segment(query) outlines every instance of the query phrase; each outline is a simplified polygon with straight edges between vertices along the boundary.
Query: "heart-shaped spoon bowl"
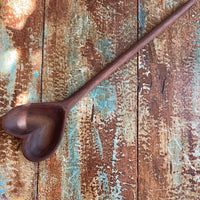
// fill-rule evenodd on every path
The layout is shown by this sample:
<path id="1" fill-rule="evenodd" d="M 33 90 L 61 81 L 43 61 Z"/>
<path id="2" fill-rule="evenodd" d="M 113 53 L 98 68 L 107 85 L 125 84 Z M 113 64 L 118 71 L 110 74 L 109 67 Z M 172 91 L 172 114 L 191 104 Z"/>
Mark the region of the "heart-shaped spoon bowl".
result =
<path id="1" fill-rule="evenodd" d="M 28 104 L 16 107 L 7 113 L 3 119 L 3 129 L 11 135 L 18 137 L 23 139 L 22 148 L 24 156 L 29 160 L 37 162 L 45 159 L 51 155 L 55 150 L 59 144 L 62 137 L 64 131 L 66 114 L 66 110 L 61 106 L 56 103 L 37 103 L 35 104 Z"/>

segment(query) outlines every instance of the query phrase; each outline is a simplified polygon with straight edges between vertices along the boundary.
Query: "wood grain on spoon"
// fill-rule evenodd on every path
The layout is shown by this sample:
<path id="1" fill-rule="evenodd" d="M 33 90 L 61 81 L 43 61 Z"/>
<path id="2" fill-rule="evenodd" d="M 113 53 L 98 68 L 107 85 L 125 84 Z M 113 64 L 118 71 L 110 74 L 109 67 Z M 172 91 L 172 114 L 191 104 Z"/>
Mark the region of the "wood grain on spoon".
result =
<path id="1" fill-rule="evenodd" d="M 92 79 L 76 92 L 71 96 L 65 100 L 58 102 L 42 103 L 28 104 L 16 107 L 7 113 L 3 119 L 3 129 L 9 134 L 23 139 L 22 151 L 23 151 L 25 157 L 31 161 L 37 162 L 45 159 L 49 157 L 57 148 L 62 138 L 64 132 L 65 122 L 66 117 L 68 112 L 74 105 L 91 91 L 95 87 L 101 82 L 123 65 L 134 55 L 142 48 L 162 32 L 169 26 L 178 18 L 188 10 L 195 2 L 195 0 L 191 0 L 186 3 L 169 17 L 158 25 L 153 30 L 132 46 L 123 54 L 114 61 L 108 65 L 99 73 Z"/>

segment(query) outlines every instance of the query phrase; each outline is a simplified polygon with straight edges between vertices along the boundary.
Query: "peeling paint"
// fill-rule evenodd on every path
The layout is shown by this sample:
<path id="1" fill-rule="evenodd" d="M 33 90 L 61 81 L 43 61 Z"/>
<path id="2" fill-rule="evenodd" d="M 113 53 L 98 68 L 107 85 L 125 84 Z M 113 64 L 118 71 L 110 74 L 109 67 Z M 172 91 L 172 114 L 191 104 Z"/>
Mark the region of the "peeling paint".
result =
<path id="1" fill-rule="evenodd" d="M 35 78 L 38 78 L 39 77 L 39 73 L 37 72 L 35 72 L 34 75 Z"/>
<path id="2" fill-rule="evenodd" d="M 79 144 L 77 126 L 76 111 L 77 107 L 75 106 L 70 112 L 70 118 L 68 121 L 67 126 L 68 132 L 67 130 L 68 138 L 68 154 L 70 159 L 67 159 L 66 162 L 63 162 L 63 171 L 65 172 L 62 177 L 62 184 L 63 194 L 64 198 L 71 199 L 69 198 L 74 198 L 77 200 L 81 200 L 81 188 L 80 175 L 79 156 Z"/>
<path id="3" fill-rule="evenodd" d="M 116 186 L 112 186 L 111 189 L 111 199 L 114 200 L 122 200 L 124 198 L 121 194 L 122 190 L 121 192 L 121 184 L 119 180 L 118 181 L 118 176 L 117 174 L 115 183 L 112 184 Z M 112 174 L 115 174 L 116 172 L 116 162 L 120 160 L 118 159 L 117 158 L 117 154 L 119 146 L 118 143 L 119 134 L 118 129 L 115 134 L 114 145 L 113 155 L 112 162 Z"/>
<path id="4" fill-rule="evenodd" d="M 3 53 L 1 58 L 0 61 L 1 68 L 0 69 L 1 69 L 1 73 L 6 74 L 16 73 L 15 72 L 16 65 L 18 58 L 18 53 L 16 49 L 12 48 L 10 49 L 9 49 Z"/>
<path id="5" fill-rule="evenodd" d="M 18 50 L 14 49 L 13 44 L 1 20 L 0 19 L 1 26 L 0 33 L 1 37 L 0 38 L 0 45 L 1 43 L 0 50 L 0 74 L 2 74 L 1 81 L 5 80 L 7 81 L 6 88 L 0 88 L 4 91 L 7 91 L 7 97 L 8 95 L 9 104 L 5 106 L 9 109 L 9 106 L 11 106 L 12 97 L 14 90 L 15 81 L 16 71 L 16 63 L 18 58 L 17 57 L 17 51 Z"/>
<path id="6" fill-rule="evenodd" d="M 115 110 L 115 105 L 117 100 L 116 89 L 115 91 L 115 86 L 111 85 L 108 80 L 106 80 L 103 82 L 95 88 L 89 93 L 90 98 L 94 100 L 94 104 L 95 110 L 102 112 L 100 113 L 105 117 L 109 117 L 111 113 Z"/>
<path id="7" fill-rule="evenodd" d="M 198 28 L 197 31 L 197 47 L 195 55 L 194 55 L 196 60 L 193 69 L 193 75 L 194 73 L 193 82 L 194 87 L 193 92 L 193 99 L 192 97 L 193 105 L 193 114 L 199 116 L 200 116 L 200 100 L 199 102 L 200 96 L 200 79 L 199 81 L 200 73 L 200 28 Z M 197 27 L 200 27 L 200 21 L 198 21 Z"/>
<path id="8" fill-rule="evenodd" d="M 1 1 L 0 16 L 0 92 L 1 96 L 0 101 L 0 115 L 2 116 L 13 107 L 23 103 L 27 103 L 29 95 L 28 89 L 31 84 L 31 76 L 34 69 L 31 58 L 32 58 L 31 52 L 36 50 L 37 51 L 41 51 L 41 46 L 38 45 L 41 40 L 43 9 L 43 1 L 37 1 L 37 7 L 35 0 L 25 1 L 15 0 L 13 1 Z M 21 140 L 15 138 L 10 136 L 4 132 L 0 126 L 0 129 L 0 187 L 0 199 L 4 200 L 9 199 L 17 200 L 18 199 L 35 199 L 37 187 L 37 165 L 25 159 L 21 150 Z M 37 62 L 41 60 L 40 57 Z M 32 94 L 38 96 L 38 94 Z M 39 71 L 41 66 L 39 66 Z"/>
<path id="9" fill-rule="evenodd" d="M 140 29 L 139 33 L 139 37 L 142 37 L 145 31 L 146 25 L 146 20 L 147 22 L 146 17 L 147 13 L 146 15 L 146 10 L 144 6 L 143 5 L 145 4 L 146 0 L 140 0 L 139 3 L 138 9 L 138 13 L 139 29 Z"/>
<path id="10" fill-rule="evenodd" d="M 29 98 L 28 102 L 31 103 L 38 102 L 39 100 L 39 91 L 40 87 L 39 88 L 38 90 L 38 85 L 40 86 L 40 81 L 38 81 L 39 73 L 37 72 L 35 72 L 32 78 L 31 84 L 29 86 Z"/>
<path id="11" fill-rule="evenodd" d="M 100 138 L 99 133 L 96 129 L 94 129 L 93 136 L 93 142 L 96 143 L 96 147 L 98 150 L 100 154 L 102 161 L 103 159 L 103 150 L 102 143 Z"/>
<path id="12" fill-rule="evenodd" d="M 121 195 L 121 191 L 122 187 L 121 188 L 120 181 L 118 180 L 116 180 L 116 186 L 112 187 L 111 188 L 111 192 L 112 190 L 111 195 L 111 199 L 114 200 L 123 200 L 124 198 L 125 197 Z"/>
<path id="13" fill-rule="evenodd" d="M 125 66 L 123 70 L 116 72 L 117 76 L 111 76 L 100 84 L 70 111 L 67 119 L 66 134 L 65 134 L 60 147 L 54 158 L 55 163 L 60 163 L 59 174 L 61 180 L 57 179 L 55 183 L 61 184 L 61 195 L 59 191 L 52 191 L 53 183 L 48 184 L 48 181 L 39 185 L 41 199 L 50 198 L 55 192 L 58 197 L 65 199 L 108 199 L 112 200 L 131 199 L 136 187 L 128 194 L 128 187 L 125 183 L 136 185 L 136 175 L 135 171 L 131 174 L 132 165 L 129 156 L 121 153 L 121 149 L 125 149 L 127 145 L 130 151 L 136 147 L 133 146 L 135 139 L 135 132 L 131 130 L 132 123 L 136 115 L 131 113 L 135 105 L 135 96 L 134 94 L 136 86 L 134 81 L 136 76 L 134 65 L 136 64 L 135 58 L 129 65 Z M 102 68 L 116 57 L 117 52 L 121 52 L 128 47 L 129 43 L 136 39 L 136 1 L 98 1 L 92 2 L 88 0 L 74 2 L 70 1 L 66 2 L 62 1 L 47 1 L 46 25 L 45 42 L 45 49 L 43 77 L 43 101 L 49 100 L 61 99 L 70 95 L 79 88 L 92 77 Z M 46 180 L 51 180 L 51 175 L 56 173 L 53 168 L 47 167 L 41 167 L 46 172 Z M 120 166 L 120 159 L 123 159 L 129 164 Z M 130 173 L 134 178 L 121 175 L 123 174 Z M 50 162 L 50 166 L 55 165 Z M 46 191 L 51 191 L 47 195 Z"/>
<path id="14" fill-rule="evenodd" d="M 109 198 L 110 194 L 109 196 L 109 185 L 107 175 L 104 171 L 100 171 L 100 169 L 97 173 L 98 177 L 98 181 L 99 185 L 98 183 L 100 190 L 101 188 L 102 195 L 101 193 L 100 199 L 102 199 L 102 200 L 106 198 Z"/>
<path id="15" fill-rule="evenodd" d="M 107 40 L 109 39 L 105 37 L 106 38 L 104 38 L 99 41 L 98 42 L 96 45 L 97 52 L 98 50 L 101 53 L 102 57 L 102 58 L 104 65 L 109 62 L 110 62 L 114 59 L 115 55 L 115 53 L 113 53 L 112 49 L 112 45 L 111 41 Z"/>
<path id="16" fill-rule="evenodd" d="M 1 175 L 0 178 L 0 195 L 6 194 L 6 191 L 7 187 L 5 183 L 6 183 L 6 181 Z"/>
<path id="17" fill-rule="evenodd" d="M 182 185 L 181 184 L 182 182 L 181 177 L 181 173 L 178 173 L 182 171 L 182 152 L 181 141 L 180 134 L 181 136 L 180 132 L 177 132 L 177 137 L 178 137 L 179 134 L 179 138 L 177 138 L 174 137 L 170 139 L 169 147 L 169 151 L 171 155 L 172 160 L 171 163 L 172 161 L 172 166 L 174 174 L 172 175 L 173 177 L 173 181 L 176 186 Z"/>
<path id="18" fill-rule="evenodd" d="M 196 51 L 194 55 L 195 60 L 193 70 L 193 78 L 192 83 L 193 87 L 192 100 L 192 113 L 195 117 L 195 119 L 191 121 L 192 127 L 192 132 L 195 138 L 197 138 L 197 141 L 196 141 L 194 146 L 193 155 L 195 159 L 195 162 L 194 162 L 192 167 L 195 168 L 196 176 L 194 179 L 195 181 L 195 178 L 197 182 L 200 183 L 200 177 L 197 172 L 200 168 L 200 125 L 199 119 L 200 115 L 200 20 L 200 16 L 198 21 L 197 22 L 197 26 L 196 24 L 197 30 L 196 47 Z"/>
<path id="19" fill-rule="evenodd" d="M 198 186 L 199 182 L 199 149 L 200 145 L 199 130 L 199 98 L 200 94 L 199 79 L 200 75 L 198 59 L 199 21 L 199 3 L 197 1 L 195 6 L 183 16 L 172 26 L 148 45 L 144 49 L 140 51 L 139 62 L 139 78 L 140 84 L 146 88 L 141 90 L 139 95 L 139 164 L 139 183 L 139 198 L 142 199 L 189 199 L 198 199 L 199 190 Z M 143 15 L 139 13 L 139 20 L 141 32 L 150 30 L 163 19 L 186 1 L 174 1 L 170 0 L 158 1 L 149 1 L 141 0 L 140 3 L 144 11 L 140 9 Z M 159 83 L 162 78 L 159 72 L 159 65 L 163 65 L 166 70 L 165 77 L 165 89 L 163 93 L 159 92 Z M 153 101 L 160 107 L 157 111 L 153 105 Z M 153 118 L 151 115 L 157 112 L 157 117 Z M 140 20 L 140 16 L 145 16 L 141 19 Z"/>

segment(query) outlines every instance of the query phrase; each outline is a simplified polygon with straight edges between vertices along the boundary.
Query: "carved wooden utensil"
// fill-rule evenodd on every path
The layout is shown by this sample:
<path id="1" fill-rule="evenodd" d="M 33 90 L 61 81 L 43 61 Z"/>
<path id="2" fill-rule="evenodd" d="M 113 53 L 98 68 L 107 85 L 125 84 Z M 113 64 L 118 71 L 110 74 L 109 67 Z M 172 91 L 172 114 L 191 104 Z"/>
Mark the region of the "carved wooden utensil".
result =
<path id="1" fill-rule="evenodd" d="M 129 60 L 136 53 L 148 43 L 152 40 L 158 35 L 166 28 L 170 25 L 179 17 L 187 11 L 195 2 L 195 0 L 190 0 L 169 17 L 157 26 L 148 34 L 139 41 L 114 61 L 108 65 L 99 73 L 92 79 L 70 97 L 63 101 L 46 103 L 39 103 L 27 104 L 13 108 L 12 110 L 7 113 L 3 119 L 3 129 L 9 134 L 23 139 L 22 148 L 23 153 L 26 158 L 31 161 L 38 162 L 43 160 L 49 157 L 57 148 L 62 138 L 64 131 L 66 118 L 69 111 L 76 103 L 90 92 L 96 86 Z"/>

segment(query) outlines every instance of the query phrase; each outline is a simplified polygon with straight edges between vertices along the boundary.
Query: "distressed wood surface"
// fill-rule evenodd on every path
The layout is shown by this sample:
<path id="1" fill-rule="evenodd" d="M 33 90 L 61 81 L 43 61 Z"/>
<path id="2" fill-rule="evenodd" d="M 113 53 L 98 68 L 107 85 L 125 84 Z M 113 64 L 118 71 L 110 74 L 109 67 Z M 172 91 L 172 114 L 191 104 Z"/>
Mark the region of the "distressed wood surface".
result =
<path id="1" fill-rule="evenodd" d="M 40 79 L 42 47 L 43 8 L 43 4 L 42 1 L 28 0 L 2 0 L 0 3 L 0 116 L 2 117 L 12 107 L 29 102 L 35 102 L 39 101 L 40 93 Z M 22 155 L 20 146 L 21 142 L 19 139 L 9 136 L 0 129 L 0 199 L 16 199 L 34 199 L 37 195 L 37 164 L 27 161 Z"/>
<path id="2" fill-rule="evenodd" d="M 200 46 L 199 39 L 199 20 L 200 16 L 199 11 L 200 5 L 198 0 L 196 6 L 185 15 L 163 34 L 141 51 L 139 57 L 139 131 L 138 142 L 139 153 L 138 157 L 139 163 L 138 170 L 138 192 L 139 199 L 193 199 L 195 200 L 200 198 L 200 182 L 199 178 L 200 172 L 200 167 L 199 162 L 200 156 L 199 152 L 200 142 L 200 109 L 199 93 L 200 85 L 200 73 L 199 50 Z M 149 0 L 151 1 L 140 0 L 139 24 L 140 28 L 140 36 L 157 24 L 164 17 L 179 6 L 184 2 L 179 0 L 175 1 L 167 0 L 161 1 Z"/>
<path id="3" fill-rule="evenodd" d="M 199 136 L 200 128 L 200 96 L 199 31 L 199 14 L 200 4 L 198 0 L 194 8 L 178 21 L 170 28 L 148 45 L 122 68 L 103 82 L 71 110 L 66 122 L 66 129 L 62 142 L 55 154 L 45 161 L 38 163 L 31 163 L 24 158 L 20 149 L 21 141 L 0 131 L 0 200 L 32 199 L 45 200 L 58 200 L 62 199 L 89 200 L 107 199 L 111 200 L 158 199 L 199 199 L 200 193 L 200 149 L 200 140 Z M 87 0 L 1 0 L 0 5 L 0 113 L 1 118 L 12 107 L 29 102 L 49 101 L 62 100 L 74 92 L 116 57 L 178 7 L 186 0 Z"/>
<path id="4" fill-rule="evenodd" d="M 66 131 L 61 145 L 55 155 L 46 161 L 39 164 L 39 199 L 110 199 L 132 199 L 136 198 L 137 164 L 136 160 L 137 156 L 136 145 L 136 107 L 137 103 L 136 98 L 136 79 L 137 59 L 133 58 L 124 68 L 120 70 L 96 88 L 74 108 L 70 112 L 67 121 Z M 45 43 L 43 77 L 43 101 L 61 100 L 75 91 L 105 66 L 105 64 L 111 61 L 128 47 L 137 37 L 137 2 L 132 0 L 124 1 L 89 1 L 85 0 L 71 1 L 58 1 L 50 0 L 46 1 L 45 28 Z"/>

